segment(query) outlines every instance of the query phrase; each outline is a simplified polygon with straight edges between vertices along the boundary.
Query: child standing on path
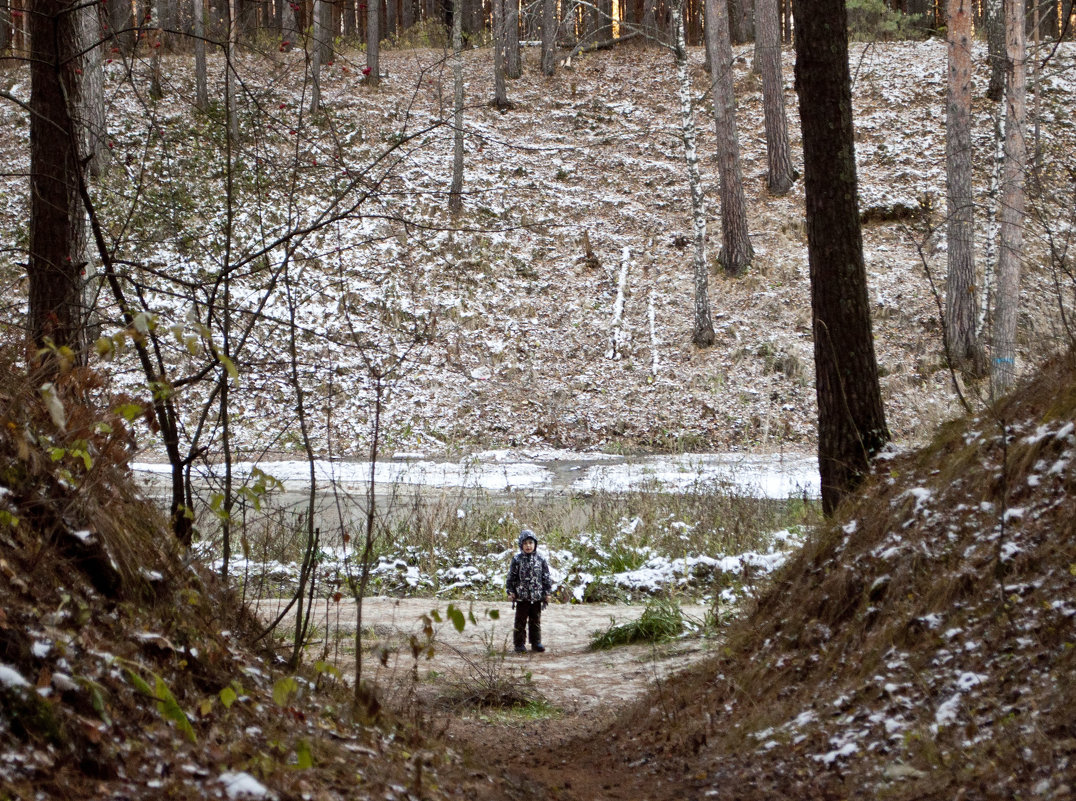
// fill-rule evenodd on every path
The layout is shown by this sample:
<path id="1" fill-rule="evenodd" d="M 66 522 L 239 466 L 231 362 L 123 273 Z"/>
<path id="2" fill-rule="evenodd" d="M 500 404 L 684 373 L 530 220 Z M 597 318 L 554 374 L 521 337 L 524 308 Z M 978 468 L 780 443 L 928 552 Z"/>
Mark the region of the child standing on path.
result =
<path id="1" fill-rule="evenodd" d="M 509 599 L 515 603 L 515 613 L 513 637 L 515 653 L 525 653 L 524 646 L 528 633 L 532 651 L 545 652 L 541 640 L 541 611 L 545 608 L 552 586 L 549 567 L 545 559 L 537 553 L 538 539 L 531 529 L 522 529 L 519 539 L 520 554 L 515 555 L 510 565 L 506 582 L 506 589 Z"/>

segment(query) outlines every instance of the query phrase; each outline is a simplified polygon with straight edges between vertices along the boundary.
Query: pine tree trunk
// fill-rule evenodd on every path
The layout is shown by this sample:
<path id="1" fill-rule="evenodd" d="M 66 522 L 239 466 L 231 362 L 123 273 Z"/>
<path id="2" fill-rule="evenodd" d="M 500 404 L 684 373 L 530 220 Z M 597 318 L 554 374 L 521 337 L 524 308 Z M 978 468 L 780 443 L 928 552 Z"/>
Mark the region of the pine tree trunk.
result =
<path id="1" fill-rule="evenodd" d="M 383 33 L 383 38 L 390 41 L 398 34 L 398 21 L 397 0 L 387 0 L 385 7 L 385 29 Z"/>
<path id="2" fill-rule="evenodd" d="M 509 107 L 506 90 L 505 61 L 504 46 L 505 48 L 504 0 L 492 0 L 494 83 L 495 92 L 494 105 L 499 109 L 505 109 Z"/>
<path id="3" fill-rule="evenodd" d="M 861 482 L 868 472 L 870 460 L 890 439 L 882 404 L 872 332 L 859 216 L 847 40 L 847 22 L 844 0 L 794 0 L 796 70 L 804 149 L 804 175 L 818 411 L 818 442 L 823 512 L 831 516 L 843 498 Z"/>
<path id="4" fill-rule="evenodd" d="M 752 41 L 756 37 L 755 24 L 756 14 L 754 4 L 755 0 L 726 0 L 726 7 L 729 21 L 730 41 L 737 44 L 741 44 Z"/>
<path id="5" fill-rule="evenodd" d="M 685 158 L 688 170 L 693 227 L 694 322 L 692 340 L 697 347 L 704 348 L 712 346 L 715 340 L 708 295 L 708 276 L 706 235 L 707 231 L 705 198 L 702 186 L 697 145 L 697 137 L 683 20 L 683 0 L 673 0 L 672 6 L 673 46 L 676 60 L 677 84 L 681 122 L 681 136 L 684 144 Z"/>
<path id="6" fill-rule="evenodd" d="M 80 157 L 85 160 L 89 175 L 97 178 L 107 170 L 110 154 L 107 144 L 108 138 L 104 94 L 104 75 L 102 65 L 102 39 L 101 18 L 98 4 L 80 6 L 77 12 L 81 76 L 77 123 L 79 127 L 82 152 Z"/>
<path id="7" fill-rule="evenodd" d="M 1000 236 L 1001 240 L 998 262 L 993 339 L 993 361 L 992 386 L 996 398 L 1010 389 L 1015 379 L 1015 345 L 1019 300 L 1020 271 L 1023 254 L 1023 230 L 1026 200 L 1025 185 L 1026 151 L 1025 129 L 1026 121 L 1026 50 L 1023 0 L 1005 0 L 1006 35 L 1005 150 L 1001 190 Z"/>
<path id="8" fill-rule="evenodd" d="M 160 31 L 160 40 L 166 52 L 171 52 L 175 49 L 176 37 L 178 26 L 179 15 L 175 0 L 159 0 L 155 3 L 156 19 L 156 24 Z"/>
<path id="9" fill-rule="evenodd" d="M 718 259 L 729 276 L 741 276 L 749 268 L 753 255 L 748 228 L 746 203 L 743 189 L 738 140 L 733 82 L 733 61 L 728 29 L 727 9 L 724 0 L 706 0 L 706 33 L 712 60 L 712 92 L 717 144 L 717 155 L 721 198 L 722 246 Z"/>
<path id="10" fill-rule="evenodd" d="M 322 0 L 315 3 L 315 16 L 320 15 L 320 19 L 315 21 L 315 25 L 320 26 L 320 34 L 317 38 L 320 48 L 320 58 L 322 66 L 329 63 L 334 59 L 334 34 L 335 30 L 334 19 L 334 3 L 330 0 Z M 375 8 L 375 14 L 378 9 L 379 3 L 375 0 L 369 0 L 369 7 Z"/>
<path id="11" fill-rule="evenodd" d="M 380 37 L 379 0 L 367 0 L 366 31 L 367 56 L 366 65 L 364 70 L 366 83 L 372 87 L 379 86 L 380 74 L 379 58 L 380 50 Z"/>
<path id="12" fill-rule="evenodd" d="M 642 29 L 643 27 L 644 38 L 647 43 L 653 43 L 659 40 L 659 33 L 656 18 L 656 4 L 657 0 L 644 0 L 643 6 Z M 677 14 L 676 7 L 682 7 L 682 3 L 678 6 L 674 7 L 673 12 Z M 674 20 L 674 27 L 676 23 Z"/>
<path id="13" fill-rule="evenodd" d="M 0 4 L 0 52 L 7 52 L 13 49 L 14 42 L 10 0 L 3 0 Z"/>
<path id="14" fill-rule="evenodd" d="M 541 28 L 542 40 L 542 54 L 541 59 L 542 73 L 547 76 L 552 76 L 555 72 L 555 54 L 557 29 L 555 9 L 557 0 L 542 0 L 542 24 Z"/>
<path id="15" fill-rule="evenodd" d="M 782 57 L 780 39 L 779 0 L 757 0 L 755 8 L 756 14 L 756 41 L 757 63 L 762 78 L 764 110 L 764 124 L 766 137 L 768 166 L 767 185 L 770 192 L 775 195 L 785 195 L 791 188 L 797 176 L 791 161 L 787 121 L 783 92 Z"/>
<path id="16" fill-rule="evenodd" d="M 508 78 L 516 79 L 522 76 L 522 66 L 520 50 L 519 29 L 519 0 L 503 0 L 505 11 L 505 36 L 506 74 Z"/>
<path id="17" fill-rule="evenodd" d="M 976 324 L 978 308 L 974 253 L 974 215 L 972 185 L 971 96 L 972 91 L 971 26 L 971 0 L 949 0 L 947 34 L 949 59 L 947 119 L 947 135 L 948 257 L 945 339 L 946 349 L 953 366 L 979 375 L 985 370 L 984 356 L 977 333 Z"/>
<path id="18" fill-rule="evenodd" d="M 462 60 L 462 0 L 453 0 L 453 22 L 452 31 L 454 92 L 453 113 L 454 141 L 452 177 L 449 196 L 449 210 L 454 216 L 462 211 L 462 196 L 464 161 L 463 117 L 464 103 L 464 90 Z"/>
<path id="19" fill-rule="evenodd" d="M 135 38 L 132 29 L 133 23 L 131 3 L 124 0 L 108 0 L 108 19 L 110 42 L 111 46 L 117 47 L 125 54 L 129 54 L 133 49 Z"/>
<path id="20" fill-rule="evenodd" d="M 29 331 L 31 344 L 38 350 L 47 344 L 71 349 L 78 361 L 84 356 L 82 293 L 82 272 L 84 253 L 83 211 L 79 189 L 77 134 L 71 109 L 79 99 L 77 14 L 68 0 L 38 0 L 29 16 L 31 93 L 30 100 L 31 191 L 29 256 L 27 270 L 29 289 Z M 45 362 L 54 370 L 58 363 L 46 356 Z"/>

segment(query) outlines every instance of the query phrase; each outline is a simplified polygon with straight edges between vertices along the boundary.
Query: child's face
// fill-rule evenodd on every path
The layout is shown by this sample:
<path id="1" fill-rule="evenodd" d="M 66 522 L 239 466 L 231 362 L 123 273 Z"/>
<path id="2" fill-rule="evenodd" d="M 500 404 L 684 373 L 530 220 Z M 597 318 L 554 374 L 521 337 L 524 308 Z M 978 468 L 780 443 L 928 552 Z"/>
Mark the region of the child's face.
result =
<path id="1" fill-rule="evenodd" d="M 525 553 L 531 553 L 535 551 L 536 545 L 534 540 L 528 539 L 523 542 L 522 548 Z"/>

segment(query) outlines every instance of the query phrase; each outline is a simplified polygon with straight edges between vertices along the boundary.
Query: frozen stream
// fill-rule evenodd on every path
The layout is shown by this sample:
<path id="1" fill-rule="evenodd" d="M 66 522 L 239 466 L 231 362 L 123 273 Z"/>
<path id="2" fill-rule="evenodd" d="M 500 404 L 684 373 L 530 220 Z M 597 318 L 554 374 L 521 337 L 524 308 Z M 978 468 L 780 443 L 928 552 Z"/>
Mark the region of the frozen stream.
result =
<path id="1" fill-rule="evenodd" d="M 724 485 L 745 496 L 775 499 L 819 496 L 819 478 L 816 457 L 803 454 L 776 453 L 695 454 L 628 457 L 560 451 L 505 451 L 482 452 L 458 461 L 440 461 L 402 454 L 377 462 L 375 475 L 378 494 L 408 490 L 458 490 L 463 492 L 557 494 L 582 497 L 598 492 L 650 491 L 679 492 L 703 489 L 709 485 Z M 314 464 L 317 481 L 327 489 L 332 486 L 347 494 L 361 493 L 370 481 L 370 462 L 321 459 Z M 304 461 L 237 462 L 233 467 L 235 479 L 240 482 L 250 477 L 255 467 L 281 481 L 286 492 L 305 492 L 309 486 L 310 464 Z M 170 469 L 166 464 L 137 463 L 132 466 L 150 486 L 158 486 Z M 204 468 L 200 476 L 207 480 L 212 478 Z M 215 475 L 222 476 L 222 468 L 214 468 Z"/>

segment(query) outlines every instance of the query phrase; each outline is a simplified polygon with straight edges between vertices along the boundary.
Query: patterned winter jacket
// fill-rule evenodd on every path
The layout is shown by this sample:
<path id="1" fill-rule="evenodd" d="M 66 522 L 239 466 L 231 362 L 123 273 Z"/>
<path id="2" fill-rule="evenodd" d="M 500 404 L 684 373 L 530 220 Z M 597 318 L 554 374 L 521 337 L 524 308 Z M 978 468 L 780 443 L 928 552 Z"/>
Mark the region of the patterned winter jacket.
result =
<path id="1" fill-rule="evenodd" d="M 552 583 L 548 564 L 544 558 L 537 553 L 537 538 L 530 530 L 525 529 L 520 535 L 519 544 L 521 552 L 515 555 L 510 565 L 506 582 L 506 592 L 515 595 L 518 600 L 538 602 L 551 593 Z M 536 550 L 528 554 L 522 551 L 523 542 L 527 539 L 533 539 L 536 544 Z"/>

